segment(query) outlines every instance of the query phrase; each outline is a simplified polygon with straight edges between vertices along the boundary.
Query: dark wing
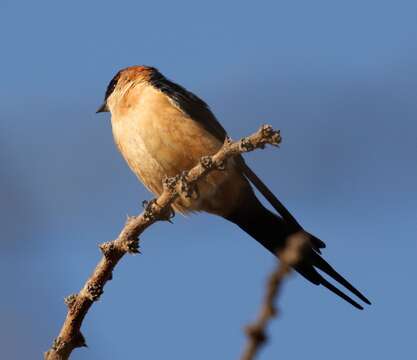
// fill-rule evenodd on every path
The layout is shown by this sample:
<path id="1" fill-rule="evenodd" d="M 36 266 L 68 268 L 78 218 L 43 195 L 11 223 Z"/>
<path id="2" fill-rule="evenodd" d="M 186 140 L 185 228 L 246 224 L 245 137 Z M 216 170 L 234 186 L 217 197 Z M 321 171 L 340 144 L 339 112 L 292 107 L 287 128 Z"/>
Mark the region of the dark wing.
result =
<path id="1" fill-rule="evenodd" d="M 182 111 L 195 120 L 205 129 L 216 138 L 223 142 L 226 137 L 226 131 L 218 121 L 206 103 L 201 99 L 181 86 L 167 79 L 157 70 L 154 67 L 149 81 L 153 86 L 161 91 L 172 99 Z"/>
<path id="2" fill-rule="evenodd" d="M 216 118 L 206 103 L 197 96 L 183 87 L 167 79 L 155 68 L 150 68 L 152 69 L 149 81 L 153 86 L 161 91 L 172 99 L 182 111 L 198 122 L 205 129 L 216 138 L 223 143 L 227 135 L 226 131 Z M 261 193 L 270 203 L 275 209 L 295 231 L 301 229 L 301 227 L 293 216 L 260 179 L 248 166 L 241 155 L 235 158 L 239 168 L 245 176 Z M 324 247 L 324 243 L 321 242 L 319 247 Z"/>

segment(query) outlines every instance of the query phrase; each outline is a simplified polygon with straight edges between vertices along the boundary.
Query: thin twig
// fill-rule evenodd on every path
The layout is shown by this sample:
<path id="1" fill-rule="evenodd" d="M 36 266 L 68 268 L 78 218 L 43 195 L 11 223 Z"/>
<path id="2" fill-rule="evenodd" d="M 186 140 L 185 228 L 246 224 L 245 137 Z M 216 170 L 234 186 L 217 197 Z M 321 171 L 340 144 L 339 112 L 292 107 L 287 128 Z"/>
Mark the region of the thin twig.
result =
<path id="1" fill-rule="evenodd" d="M 280 261 L 276 268 L 271 274 L 267 283 L 264 299 L 259 312 L 258 317 L 255 322 L 247 326 L 245 330 L 247 337 L 245 348 L 240 360 L 253 360 L 263 344 L 267 341 L 266 329 L 268 324 L 277 313 L 277 309 L 274 304 L 278 295 L 284 279 L 291 269 L 300 259 L 302 250 L 308 241 L 307 235 L 301 231 L 291 236 L 287 239 L 287 243 L 284 249 L 279 253 Z"/>
<path id="2" fill-rule="evenodd" d="M 128 218 L 127 222 L 116 240 L 104 243 L 100 245 L 103 256 L 92 274 L 79 293 L 68 296 L 65 300 L 68 308 L 67 315 L 58 337 L 54 341 L 52 346 L 44 355 L 45 360 L 59 360 L 68 359 L 74 348 L 87 346 L 80 329 L 85 316 L 94 302 L 101 296 L 106 282 L 112 278 L 112 271 L 123 256 L 127 253 L 134 254 L 139 252 L 139 235 L 148 227 L 157 221 L 168 220 L 174 215 L 171 205 L 179 196 L 190 197 L 194 191 L 197 181 L 211 171 L 224 169 L 227 159 L 233 156 L 260 148 L 264 148 L 266 144 L 277 145 L 281 142 L 280 131 L 274 131 L 271 126 L 264 125 L 256 133 L 233 143 L 228 137 L 221 149 L 215 155 L 203 157 L 197 165 L 187 172 L 172 178 L 166 178 L 163 182 L 163 193 L 157 198 L 145 204 L 146 208 L 140 215 Z"/>

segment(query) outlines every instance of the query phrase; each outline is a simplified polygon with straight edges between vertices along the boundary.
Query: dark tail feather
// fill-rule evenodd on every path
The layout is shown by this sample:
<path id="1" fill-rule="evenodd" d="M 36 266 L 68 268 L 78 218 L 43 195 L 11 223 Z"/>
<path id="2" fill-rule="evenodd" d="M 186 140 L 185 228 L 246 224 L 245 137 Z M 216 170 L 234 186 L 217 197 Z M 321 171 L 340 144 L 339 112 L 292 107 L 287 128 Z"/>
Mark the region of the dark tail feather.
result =
<path id="1" fill-rule="evenodd" d="M 275 254 L 285 245 L 286 239 L 295 230 L 286 225 L 285 221 L 265 208 L 251 191 L 247 193 L 246 199 L 239 208 L 224 218 L 236 224 L 270 251 Z M 294 268 L 304 277 L 311 282 L 317 285 L 322 285 L 332 292 L 358 309 L 363 309 L 363 307 L 321 276 L 314 267 L 316 267 L 346 288 L 367 304 L 371 304 L 369 300 L 342 276 L 338 273 L 319 255 L 320 249 L 325 247 L 325 243 L 319 239 L 311 235 L 311 251 L 307 251 L 304 259 Z"/>
<path id="2" fill-rule="evenodd" d="M 363 310 L 363 307 L 354 300 L 340 290 L 328 281 L 322 276 L 310 265 L 305 264 L 301 264 L 295 268 L 301 275 L 311 282 L 316 285 L 322 285 L 329 290 L 358 309 Z"/>
<path id="3" fill-rule="evenodd" d="M 356 308 L 360 310 L 363 310 L 363 306 L 360 305 L 355 301 L 336 287 L 326 280 L 327 279 L 322 278 L 321 282 L 321 286 L 322 285 L 332 292 L 340 297 L 352 305 Z"/>
<path id="4" fill-rule="evenodd" d="M 318 254 L 314 254 L 312 257 L 312 264 L 325 273 L 340 284 L 350 291 L 367 304 L 371 306 L 371 302 L 360 292 L 342 276 L 328 263 Z"/>

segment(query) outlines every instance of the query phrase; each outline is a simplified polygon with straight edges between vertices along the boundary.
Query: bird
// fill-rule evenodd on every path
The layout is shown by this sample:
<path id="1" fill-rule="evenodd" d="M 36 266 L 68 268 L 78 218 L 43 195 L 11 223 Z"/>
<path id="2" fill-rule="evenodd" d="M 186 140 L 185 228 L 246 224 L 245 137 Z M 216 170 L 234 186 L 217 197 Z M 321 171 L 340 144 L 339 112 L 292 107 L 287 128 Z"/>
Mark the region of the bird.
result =
<path id="1" fill-rule="evenodd" d="M 163 191 L 163 179 L 175 176 L 194 167 L 203 156 L 215 154 L 222 146 L 228 135 L 207 104 L 199 97 L 182 86 L 168 79 L 157 69 L 151 66 L 136 65 L 127 67 L 118 71 L 108 84 L 103 103 L 96 112 L 110 112 L 112 131 L 115 143 L 130 168 L 147 189 L 159 197 Z M 304 230 L 295 218 L 239 155 L 228 160 L 223 170 L 212 171 L 198 183 L 198 196 L 180 196 L 172 205 L 175 211 L 184 214 L 199 212 L 205 212 L 219 216 L 235 224 L 257 241 L 270 252 L 278 256 L 291 235 L 301 232 L 307 235 L 309 240 L 307 249 L 303 253 L 302 258 L 293 268 L 312 284 L 323 286 L 356 308 L 362 310 L 363 306 L 324 277 L 322 272 L 367 304 L 372 304 L 367 298 L 339 273 L 321 256 L 321 250 L 327 246 L 322 240 Z M 254 187 L 270 202 L 276 212 L 267 209 L 255 194 Z"/>

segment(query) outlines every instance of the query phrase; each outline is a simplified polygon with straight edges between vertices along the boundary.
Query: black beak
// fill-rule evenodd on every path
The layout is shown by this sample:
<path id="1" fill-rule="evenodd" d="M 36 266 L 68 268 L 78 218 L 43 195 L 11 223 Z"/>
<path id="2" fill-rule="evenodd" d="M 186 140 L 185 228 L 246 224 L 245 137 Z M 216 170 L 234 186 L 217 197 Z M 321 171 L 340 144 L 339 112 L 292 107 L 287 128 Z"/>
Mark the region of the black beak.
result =
<path id="1" fill-rule="evenodd" d="M 103 103 L 98 109 L 96 112 L 96 113 L 109 112 L 109 110 L 106 103 Z"/>

